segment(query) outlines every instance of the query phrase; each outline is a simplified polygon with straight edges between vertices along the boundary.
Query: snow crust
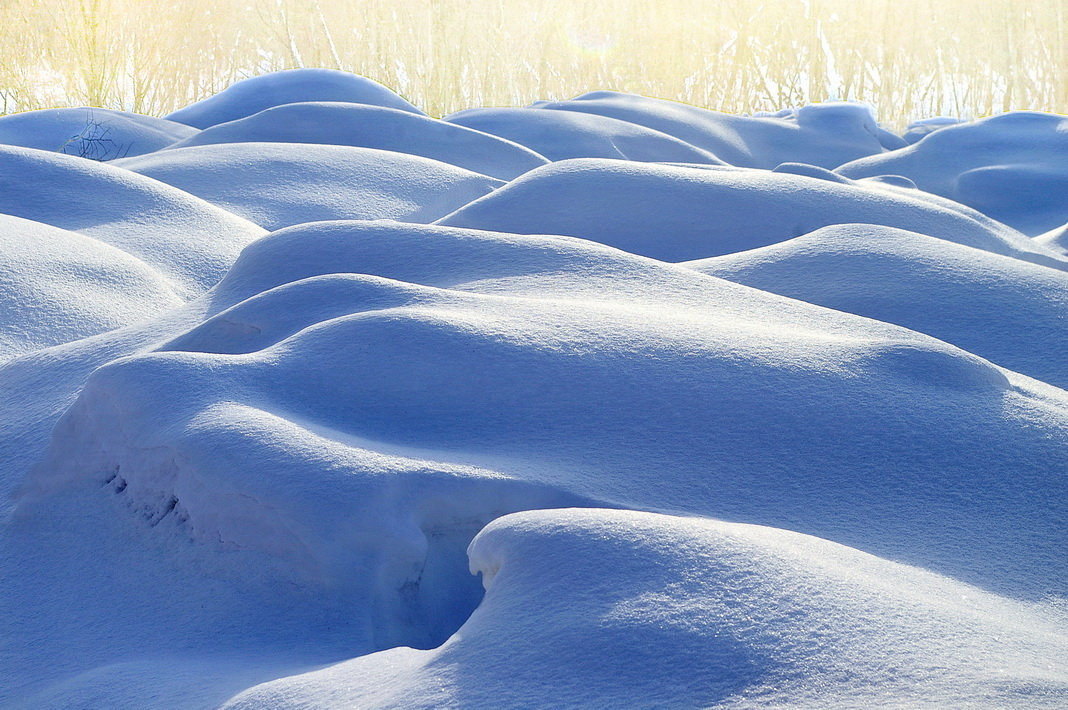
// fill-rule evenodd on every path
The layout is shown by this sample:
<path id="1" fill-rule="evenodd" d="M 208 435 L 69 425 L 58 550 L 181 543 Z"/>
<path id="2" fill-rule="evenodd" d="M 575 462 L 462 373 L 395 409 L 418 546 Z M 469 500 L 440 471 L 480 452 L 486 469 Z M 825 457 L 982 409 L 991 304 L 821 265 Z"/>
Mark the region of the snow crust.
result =
<path id="1" fill-rule="evenodd" d="M 1067 206 L 1060 197 L 1062 118 L 1020 112 L 974 122 L 922 121 L 900 137 L 878 125 L 868 107 L 834 102 L 745 117 L 607 91 L 515 109 L 478 108 L 434 120 L 376 82 L 335 71 L 296 70 L 245 80 L 164 120 L 93 109 L 131 147 L 125 158 L 68 152 L 84 110 L 53 110 L 0 118 L 0 203 L 0 706 L 18 708 L 651 708 L 1064 707 L 1068 701 L 1068 532 Z"/>

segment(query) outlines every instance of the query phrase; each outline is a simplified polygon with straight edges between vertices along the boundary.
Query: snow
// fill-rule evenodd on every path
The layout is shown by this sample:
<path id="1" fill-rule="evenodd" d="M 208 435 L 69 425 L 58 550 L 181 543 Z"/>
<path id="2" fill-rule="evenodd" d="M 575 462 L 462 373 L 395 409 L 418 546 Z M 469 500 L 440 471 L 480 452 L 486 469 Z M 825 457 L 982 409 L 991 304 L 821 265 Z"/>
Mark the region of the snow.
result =
<path id="1" fill-rule="evenodd" d="M 942 128 L 903 150 L 860 159 L 840 167 L 838 173 L 851 178 L 869 177 L 884 174 L 897 174 L 910 178 L 920 189 L 958 201 L 1033 236 L 1062 225 L 1068 205 L 1068 118 L 1056 114 L 1018 111 Z"/>
<path id="2" fill-rule="evenodd" d="M 868 107 L 858 104 L 835 102 L 806 106 L 799 110 L 787 112 L 783 118 L 737 116 L 708 110 L 680 103 L 609 91 L 595 91 L 569 101 L 536 103 L 537 109 L 575 111 L 620 119 L 669 134 L 711 153 L 732 166 L 770 169 L 783 162 L 803 162 L 821 167 L 832 168 L 855 159 L 884 152 L 884 142 L 898 148 L 904 141 L 877 126 Z"/>
<path id="3" fill-rule="evenodd" d="M 646 162 L 678 162 L 702 164 L 724 164 L 716 156 L 670 135 L 641 125 L 600 115 L 575 112 L 534 110 L 519 108 L 485 108 L 461 111 L 446 118 L 449 122 L 497 135 L 528 147 L 553 161 L 574 158 L 614 158 Z"/>
<path id="4" fill-rule="evenodd" d="M 627 161 L 583 159 L 558 162 L 526 173 L 498 190 L 464 206 L 439 220 L 441 224 L 520 233 L 565 234 L 600 242 L 638 254 L 668 261 L 682 261 L 726 254 L 775 243 L 833 224 L 868 223 L 902 228 L 1059 268 L 1068 265 L 1063 258 L 1015 231 L 960 205 L 909 189 L 883 189 L 882 183 L 859 183 L 761 170 L 655 165 Z"/>
<path id="5" fill-rule="evenodd" d="M 336 70 L 306 68 L 275 72 L 238 81 L 220 92 L 168 115 L 167 120 L 202 129 L 246 117 L 275 106 L 293 103 L 315 101 L 344 102 L 386 107 L 422 115 L 420 110 L 387 88 L 371 79 Z"/>
<path id="6" fill-rule="evenodd" d="M 1059 254 L 1068 255 L 1068 224 L 1055 228 L 1043 234 L 1034 237 L 1034 241 Z"/>
<path id="7" fill-rule="evenodd" d="M 473 109 L 439 121 L 371 81 L 338 72 L 301 69 L 247 80 L 172 116 L 199 127 L 142 155 L 101 162 L 32 147 L 0 146 L 0 663 L 0 707 L 71 708 L 982 707 L 1061 708 L 1068 697 L 1068 481 L 1068 371 L 1064 363 L 1068 284 L 1064 208 L 1049 118 L 1004 117 L 941 127 L 914 143 L 880 128 L 867 107 L 833 102 L 748 118 L 607 91 L 518 109 Z M 66 113 L 26 115 L 22 137 L 46 144 Z M 962 205 L 938 185 L 982 182 L 989 198 Z M 1010 187 L 1019 219 L 998 222 Z M 129 115 L 129 136 L 161 123 Z"/>
<path id="8" fill-rule="evenodd" d="M 80 233 L 122 250 L 162 273 L 181 297 L 197 296 L 216 282 L 225 272 L 242 248 L 264 234 L 264 230 L 244 219 L 208 203 L 188 193 L 118 167 L 76 157 L 25 148 L 0 146 L 0 212 Z"/>
<path id="9" fill-rule="evenodd" d="M 53 108 L 0 116 L 0 144 L 12 145 L 53 151 L 98 160 L 107 160 L 150 153 L 195 135 L 197 130 L 189 126 L 164 119 L 115 110 L 91 108 Z"/>
<path id="10" fill-rule="evenodd" d="M 513 142 L 460 126 L 392 108 L 337 102 L 304 102 L 274 107 L 245 118 L 213 126 L 170 147 L 177 148 L 235 142 L 271 142 L 343 145 L 372 148 L 422 156 L 501 179 L 507 180 L 548 162 L 542 156 Z"/>
<path id="11" fill-rule="evenodd" d="M 930 117 L 932 118 L 921 119 L 911 122 L 902 136 L 906 143 L 911 144 L 916 143 L 927 135 L 942 128 L 960 123 L 960 119 L 949 117 Z"/>
<path id="12" fill-rule="evenodd" d="M 912 232 L 870 225 L 837 225 L 764 248 L 688 263 L 704 273 L 831 308 L 897 324 L 936 337 L 1016 371 L 1068 389 L 1068 364 L 1061 355 L 1068 350 L 1068 273 Z"/>
<path id="13" fill-rule="evenodd" d="M 270 230 L 305 222 L 336 219 L 396 219 L 415 222 L 430 222 L 502 185 L 499 180 L 431 159 L 392 151 L 334 145 L 244 142 L 200 146 L 164 151 L 141 157 L 112 161 L 115 165 L 174 186 Z"/>
<path id="14" fill-rule="evenodd" d="M 0 214 L 0 359 L 105 332 L 159 313 L 182 303 L 163 276 L 143 262 L 116 248 L 86 236 L 17 217 Z"/>
<path id="15" fill-rule="evenodd" d="M 488 592 L 481 606 L 453 638 L 435 650 L 394 649 L 262 685 L 238 695 L 226 708 L 385 707 L 632 707 L 649 698 L 658 707 L 771 707 L 842 708 L 882 706 L 888 696 L 907 707 L 992 707 L 1051 706 L 1066 690 L 1066 674 L 1049 660 L 1066 654 L 1065 636 L 1033 609 L 932 574 L 882 560 L 827 541 L 770 528 L 637 512 L 573 510 L 516 513 L 494 521 L 475 538 L 469 551 L 472 570 L 481 574 Z"/>

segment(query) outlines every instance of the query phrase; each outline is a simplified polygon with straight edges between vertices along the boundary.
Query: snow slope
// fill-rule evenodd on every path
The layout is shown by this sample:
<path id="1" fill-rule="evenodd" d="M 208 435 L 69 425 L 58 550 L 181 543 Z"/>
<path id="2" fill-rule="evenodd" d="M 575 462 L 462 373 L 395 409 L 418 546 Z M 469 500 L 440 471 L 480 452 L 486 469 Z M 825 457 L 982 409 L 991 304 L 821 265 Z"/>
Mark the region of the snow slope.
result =
<path id="1" fill-rule="evenodd" d="M 1068 390 L 1068 364 L 1062 356 L 1068 349 L 1068 273 L 912 232 L 871 225 L 837 225 L 764 248 L 687 263 L 701 272 L 812 303 L 901 325 L 933 336 L 1016 371 Z"/>
<path id="2" fill-rule="evenodd" d="M 526 108 L 483 108 L 465 110 L 447 117 L 446 121 L 496 135 L 526 146 L 553 161 L 575 158 L 610 158 L 649 162 L 679 162 L 703 164 L 724 164 L 710 153 L 672 136 L 642 125 L 595 114 L 559 111 L 545 111 Z"/>
<path id="3" fill-rule="evenodd" d="M 216 94 L 169 114 L 165 119 L 201 129 L 246 117 L 272 107 L 291 103 L 315 101 L 345 102 L 386 107 L 421 114 L 417 108 L 387 88 L 370 79 L 345 72 L 326 69 L 293 69 L 253 77 L 237 82 Z"/>
<path id="4" fill-rule="evenodd" d="M 547 162 L 543 157 L 519 144 L 457 125 L 397 109 L 351 103 L 329 102 L 305 102 L 277 106 L 245 118 L 213 126 L 170 147 L 177 148 L 224 143 L 251 142 L 312 143 L 365 147 L 418 155 L 505 180 L 510 179 Z"/>
<path id="5" fill-rule="evenodd" d="M 833 102 L 806 106 L 800 110 L 786 112 L 784 118 L 739 116 L 712 111 L 680 103 L 609 91 L 594 91 L 569 101 L 536 103 L 538 110 L 564 110 L 605 116 L 627 121 L 668 134 L 711 153 L 722 160 L 734 166 L 770 169 L 783 162 L 802 162 L 830 169 L 862 157 L 885 152 L 884 143 L 898 148 L 903 141 L 877 126 L 868 108 L 859 104 Z"/>
<path id="6" fill-rule="evenodd" d="M 127 253 L 91 237 L 13 216 L 0 214 L 0 361 L 17 354 L 90 336 L 141 320 L 182 303 L 165 278 L 146 264 Z"/>
<path id="7" fill-rule="evenodd" d="M 1059 254 L 1068 255 L 1068 222 L 1034 238 L 1035 242 L 1041 244 L 1046 248 Z"/>
<path id="8" fill-rule="evenodd" d="M 159 118 L 115 110 L 91 108 L 54 108 L 0 116 L 0 144 L 12 145 L 64 153 L 97 160 L 106 160 L 149 153 L 195 135 L 197 130 L 189 126 Z"/>
<path id="9" fill-rule="evenodd" d="M 641 164 L 622 160 L 567 160 L 533 170 L 500 189 L 440 219 L 441 224 L 509 232 L 572 235 L 608 244 L 631 252 L 669 261 L 680 261 L 726 254 L 780 242 L 830 224 L 871 223 L 907 229 L 1033 262 L 1064 268 L 1068 262 L 1013 230 L 951 202 L 920 195 L 916 190 L 885 188 L 880 184 L 845 182 L 783 172 Z"/>
<path id="10" fill-rule="evenodd" d="M 837 172 L 852 179 L 892 173 L 906 176 L 922 189 L 960 202 L 1031 235 L 1043 233 L 1068 221 L 1068 118 L 1055 114 L 1032 112 L 1011 112 L 971 122 L 943 127 L 904 150 L 863 158 L 841 166 Z"/>
<path id="11" fill-rule="evenodd" d="M 1068 373 L 1063 364 L 1068 296 L 1063 218 L 1034 239 L 901 173 L 848 177 L 829 168 L 918 154 L 952 130 L 982 132 L 967 160 L 999 168 L 1017 159 L 1048 195 L 1017 210 L 1043 212 L 1057 194 L 1056 161 L 1020 144 L 1019 118 L 941 128 L 911 146 L 879 127 L 866 107 L 833 103 L 744 118 L 606 91 L 523 109 L 481 109 L 432 120 L 377 83 L 337 71 L 299 70 L 250 79 L 175 114 L 191 126 L 179 143 L 107 163 L 20 146 L 0 146 L 0 708 L 40 708 L 583 707 L 991 707 L 1058 708 L 1068 704 Z M 56 114 L 40 113 L 23 132 L 46 143 Z"/>
<path id="12" fill-rule="evenodd" d="M 73 231 L 122 250 L 160 272 L 182 298 L 198 294 L 217 282 L 243 247 L 265 233 L 261 228 L 188 193 L 117 167 L 71 156 L 25 148 L 0 146 L 0 212 Z"/>
<path id="13" fill-rule="evenodd" d="M 303 222 L 334 219 L 390 219 L 428 223 L 495 189 L 501 181 L 428 158 L 390 151 L 334 145 L 241 142 L 181 148 L 112 162 L 123 168 L 167 183 L 271 230 Z"/>

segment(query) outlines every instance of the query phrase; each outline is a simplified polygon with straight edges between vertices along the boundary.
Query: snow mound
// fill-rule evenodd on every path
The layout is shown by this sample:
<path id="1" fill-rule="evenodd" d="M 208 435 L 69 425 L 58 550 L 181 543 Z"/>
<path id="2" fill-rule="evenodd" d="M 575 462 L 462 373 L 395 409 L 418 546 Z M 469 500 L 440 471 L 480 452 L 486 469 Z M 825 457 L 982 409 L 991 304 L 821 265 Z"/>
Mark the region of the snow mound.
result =
<path id="1" fill-rule="evenodd" d="M 266 233 L 260 227 L 178 189 L 117 167 L 66 155 L 18 147 L 0 146 L 0 212 L 80 233 L 121 250 L 165 275 L 178 295 L 187 298 L 204 292 L 224 274 L 243 246 Z"/>
<path id="2" fill-rule="evenodd" d="M 905 149 L 882 155 L 863 158 L 840 167 L 838 172 L 852 179 L 887 174 L 903 175 L 912 180 L 920 189 L 958 201 L 1031 235 L 1037 235 L 1064 224 L 1068 219 L 1068 118 L 1054 114 L 1034 112 L 1011 112 L 972 122 L 946 126 Z"/>
<path id="3" fill-rule="evenodd" d="M 1040 266 L 912 232 L 870 225 L 837 225 L 781 243 L 745 252 L 687 263 L 701 272 L 789 297 L 899 325 L 937 337 L 1008 368 L 1068 390 L 1068 364 L 1062 356 L 1068 349 L 1068 274 Z"/>
<path id="4" fill-rule="evenodd" d="M 246 117 L 272 107 L 292 103 L 316 101 L 343 102 L 380 106 L 420 114 L 420 110 L 384 86 L 368 78 L 341 71 L 314 68 L 279 71 L 238 81 L 221 92 L 169 114 L 165 119 L 201 129 Z"/>
<path id="5" fill-rule="evenodd" d="M 783 241 L 831 224 L 870 223 L 902 228 L 1061 269 L 1067 264 L 1062 258 L 1011 229 L 953 203 L 910 190 L 870 183 L 842 183 L 839 178 L 823 179 L 789 173 L 711 167 L 705 169 L 618 161 L 586 159 L 559 162 L 531 171 L 498 190 L 438 220 L 443 224 L 506 232 L 574 235 L 666 261 L 682 261 L 742 251 Z"/>
<path id="6" fill-rule="evenodd" d="M 606 91 L 520 109 L 479 109 L 436 121 L 377 83 L 342 72 L 297 69 L 245 81 L 162 120 L 109 111 L 46 110 L 0 120 L 0 707 L 50 708 L 473 707 L 1064 707 L 1068 690 L 1068 406 L 1068 216 L 1063 213 L 1065 119 L 1016 113 L 963 126 L 927 122 L 902 139 L 879 127 L 866 107 L 836 102 L 745 117 Z"/>
<path id="7" fill-rule="evenodd" d="M 526 146 L 553 161 L 577 158 L 599 158 L 622 159 L 646 162 L 673 162 L 703 164 L 723 164 L 721 160 L 710 153 L 660 131 L 633 123 L 595 114 L 560 111 L 544 111 L 525 108 L 482 108 L 465 110 L 447 117 L 447 121 L 498 136 Z"/>
<path id="8" fill-rule="evenodd" d="M 507 180 L 546 163 L 544 158 L 519 144 L 469 128 L 392 108 L 339 102 L 307 102 L 277 106 L 245 118 L 213 126 L 173 146 L 177 148 L 224 143 L 253 142 L 313 143 L 365 147 L 423 156 L 493 177 Z"/>
<path id="9" fill-rule="evenodd" d="M 0 214 L 0 362 L 21 353 L 90 336 L 141 320 L 183 303 L 160 273 L 125 252 L 89 237 L 17 217 Z"/>
<path id="10" fill-rule="evenodd" d="M 962 123 L 960 119 L 949 117 L 933 117 L 914 121 L 908 125 L 903 136 L 904 141 L 910 145 L 915 143 L 932 133 L 945 127 Z"/>
<path id="11" fill-rule="evenodd" d="M 12 145 L 58 152 L 96 160 L 106 160 L 139 155 L 155 151 L 196 134 L 195 128 L 164 119 L 121 111 L 93 108 L 53 108 L 0 116 L 0 144 Z"/>
<path id="12" fill-rule="evenodd" d="M 470 547 L 471 570 L 482 574 L 487 598 L 458 633 L 440 648 L 424 652 L 400 647 L 251 688 L 224 706 L 229 709 L 335 707 L 387 708 L 690 707 L 766 708 L 947 707 L 1059 707 L 1068 693 L 1068 672 L 1054 660 L 1068 654 L 1068 629 L 1037 610 L 930 573 L 886 561 L 831 542 L 770 528 L 625 511 L 575 509 L 519 513 L 498 519 L 481 532 Z"/>
<path id="13" fill-rule="evenodd" d="M 180 148 L 112 162 L 118 166 L 167 183 L 271 230 L 300 223 L 336 219 L 390 219 L 415 222 L 431 222 L 503 184 L 498 180 L 428 158 L 390 151 L 334 145 L 245 142 Z"/>
<path id="14" fill-rule="evenodd" d="M 200 540 L 224 540 L 271 555 L 295 570 L 325 554 L 329 569 L 354 569 L 342 544 L 310 544 L 302 530 L 324 530 L 324 514 L 310 500 L 336 496 L 317 444 L 294 454 L 302 429 L 370 450 L 487 469 L 532 485 L 627 507 L 680 510 L 796 529 L 1020 593 L 1058 592 L 1064 579 L 1063 536 L 1048 534 L 1066 521 L 1056 502 L 1066 493 L 1060 472 L 1067 463 L 1068 397 L 942 342 L 895 326 L 839 313 L 574 239 L 490 234 L 428 226 L 353 222 L 307 225 L 278 232 L 250 247 L 214 294 L 215 316 L 157 352 L 121 359 L 97 370 L 54 431 L 50 454 L 32 479 L 33 499 L 82 481 L 94 491 L 113 484 L 150 523 L 174 513 Z M 283 437 L 234 421 L 233 410 L 255 410 L 289 428 Z M 290 442 L 271 454 L 262 450 L 264 440 Z M 264 509 L 220 502 L 247 500 L 264 502 Z"/>
<path id="15" fill-rule="evenodd" d="M 706 151 L 734 166 L 769 169 L 783 162 L 798 162 L 831 168 L 862 157 L 885 152 L 884 143 L 895 139 L 877 125 L 869 108 L 859 104 L 833 102 L 807 106 L 799 110 L 788 112 L 785 118 L 740 116 L 712 111 L 676 102 L 608 91 L 595 91 L 568 101 L 538 103 L 537 108 L 543 110 L 563 110 L 600 115 L 627 121 L 671 135 Z"/>

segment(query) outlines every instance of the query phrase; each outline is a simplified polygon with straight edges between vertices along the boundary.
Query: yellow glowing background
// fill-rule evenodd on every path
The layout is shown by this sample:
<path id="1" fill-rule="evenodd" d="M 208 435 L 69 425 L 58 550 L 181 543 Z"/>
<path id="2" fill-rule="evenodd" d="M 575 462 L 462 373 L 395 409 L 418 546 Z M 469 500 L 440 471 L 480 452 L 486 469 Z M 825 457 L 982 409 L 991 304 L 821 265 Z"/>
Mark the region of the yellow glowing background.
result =
<path id="1" fill-rule="evenodd" d="M 1016 108 L 1068 111 L 1068 0 L 429 0 L 0 0 L 0 113 L 61 105 L 95 105 L 161 115 L 249 75 L 296 66 L 343 68 L 380 80 L 435 116 L 476 105 L 523 105 L 537 99 L 558 99 L 601 88 L 636 92 L 733 112 L 769 110 L 832 98 L 863 100 L 875 105 L 881 120 L 899 126 L 914 118 L 941 114 L 974 117 Z"/>

